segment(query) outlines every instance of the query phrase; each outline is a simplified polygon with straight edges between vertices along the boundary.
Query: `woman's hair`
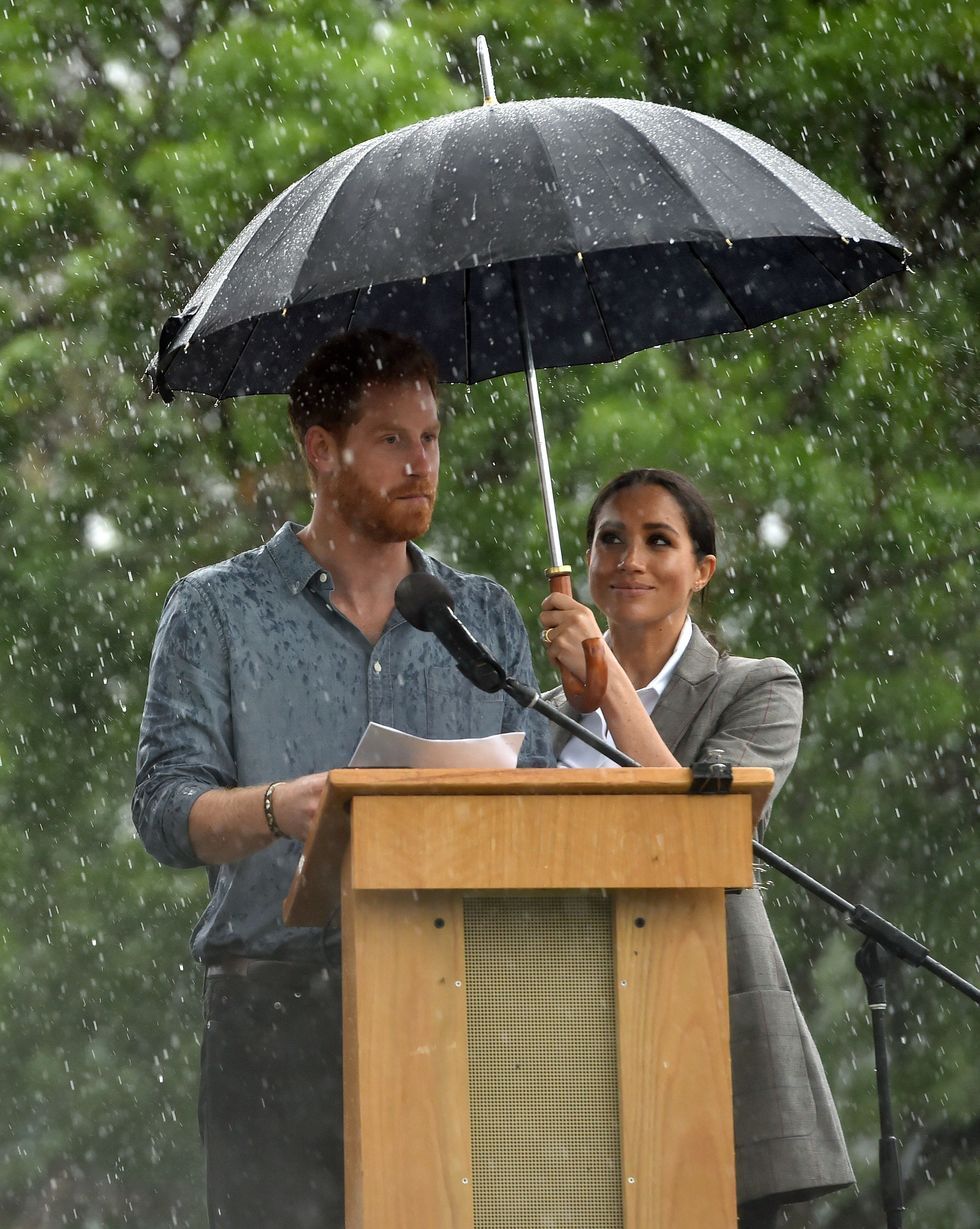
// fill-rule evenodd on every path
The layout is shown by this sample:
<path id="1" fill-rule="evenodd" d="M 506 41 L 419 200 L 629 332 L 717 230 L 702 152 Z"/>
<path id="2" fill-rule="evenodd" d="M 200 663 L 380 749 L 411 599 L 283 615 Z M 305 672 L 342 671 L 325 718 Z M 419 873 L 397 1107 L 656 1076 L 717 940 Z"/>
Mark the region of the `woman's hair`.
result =
<path id="1" fill-rule="evenodd" d="M 607 501 L 622 490 L 639 485 L 663 487 L 677 502 L 683 513 L 688 531 L 693 543 L 697 560 L 715 554 L 715 519 L 709 504 L 691 481 L 674 471 L 654 468 L 642 468 L 624 472 L 607 482 L 597 494 L 589 511 L 586 526 L 586 545 L 591 548 L 599 513 Z"/>

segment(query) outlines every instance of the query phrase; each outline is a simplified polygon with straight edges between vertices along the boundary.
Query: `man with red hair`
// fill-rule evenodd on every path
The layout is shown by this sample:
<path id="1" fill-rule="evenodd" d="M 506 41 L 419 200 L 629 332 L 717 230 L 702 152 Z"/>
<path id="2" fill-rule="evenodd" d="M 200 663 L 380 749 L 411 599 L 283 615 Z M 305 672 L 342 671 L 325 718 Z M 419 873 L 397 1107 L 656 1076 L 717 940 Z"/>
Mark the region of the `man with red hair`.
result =
<path id="1" fill-rule="evenodd" d="M 139 746 L 133 814 L 143 844 L 165 866 L 207 868 L 212 896 L 192 936 L 192 951 L 205 968 L 205 1017 L 200 1108 L 211 1225 L 244 1229 L 287 1221 L 296 1229 L 326 1229 L 343 1224 L 343 1162 L 338 919 L 323 929 L 284 927 L 280 910 L 330 769 L 346 765 L 369 720 L 428 738 L 476 737 L 512 730 L 526 731 L 519 763 L 544 767 L 553 763 L 545 722 L 500 694 L 487 696 L 467 683 L 437 639 L 415 630 L 394 609 L 394 587 L 413 570 L 433 572 L 452 593 L 457 613 L 514 677 L 533 682 L 526 631 L 509 594 L 490 579 L 458 572 L 421 551 L 412 541 L 429 529 L 438 488 L 440 427 L 434 361 L 415 341 L 372 330 L 331 340 L 315 355 L 290 389 L 290 417 L 310 474 L 315 506 L 308 525 L 285 524 L 264 546 L 182 578 L 168 595 L 154 649 Z"/>

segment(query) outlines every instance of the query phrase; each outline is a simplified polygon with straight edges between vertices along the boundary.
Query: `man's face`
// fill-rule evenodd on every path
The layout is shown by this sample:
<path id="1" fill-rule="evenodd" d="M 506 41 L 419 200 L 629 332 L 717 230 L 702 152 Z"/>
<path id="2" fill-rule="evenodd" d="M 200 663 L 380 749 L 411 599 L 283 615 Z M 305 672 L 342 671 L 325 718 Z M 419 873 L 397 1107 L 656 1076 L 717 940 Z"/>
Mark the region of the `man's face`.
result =
<path id="1" fill-rule="evenodd" d="M 360 419 L 349 428 L 337 451 L 337 467 L 328 488 L 340 520 L 358 535 L 379 544 L 401 542 L 423 535 L 430 526 L 438 484 L 440 426 L 435 399 L 428 385 L 412 382 L 367 385 L 359 399 Z"/>

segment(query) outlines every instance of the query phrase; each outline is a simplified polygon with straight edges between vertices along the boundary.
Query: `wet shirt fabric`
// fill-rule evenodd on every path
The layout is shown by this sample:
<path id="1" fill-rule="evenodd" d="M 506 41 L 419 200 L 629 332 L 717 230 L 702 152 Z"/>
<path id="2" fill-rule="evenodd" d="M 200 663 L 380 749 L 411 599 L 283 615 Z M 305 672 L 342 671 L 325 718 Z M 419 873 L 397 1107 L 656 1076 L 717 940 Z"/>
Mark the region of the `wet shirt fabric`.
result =
<path id="1" fill-rule="evenodd" d="M 526 733 L 518 764 L 545 768 L 554 764 L 546 721 L 501 694 L 484 694 L 464 679 L 437 638 L 414 629 L 395 610 L 375 645 L 331 605 L 332 582 L 295 535 L 300 526 L 287 523 L 265 546 L 185 576 L 169 592 L 155 641 L 139 743 L 133 809 L 135 826 L 147 850 L 164 865 L 181 868 L 201 867 L 189 840 L 188 817 L 194 801 L 206 791 L 283 780 L 346 765 L 369 720 L 433 739 L 477 737 L 521 729 Z M 340 937 L 336 929 L 286 928 L 280 913 L 302 848 L 298 842 L 282 839 L 240 862 L 207 867 L 212 897 L 192 936 L 192 954 L 206 963 L 231 954 L 317 962 Z M 511 596 L 487 578 L 460 573 L 408 544 L 414 568 L 434 573 L 452 593 L 457 615 L 514 677 L 534 685 L 527 634 Z"/>

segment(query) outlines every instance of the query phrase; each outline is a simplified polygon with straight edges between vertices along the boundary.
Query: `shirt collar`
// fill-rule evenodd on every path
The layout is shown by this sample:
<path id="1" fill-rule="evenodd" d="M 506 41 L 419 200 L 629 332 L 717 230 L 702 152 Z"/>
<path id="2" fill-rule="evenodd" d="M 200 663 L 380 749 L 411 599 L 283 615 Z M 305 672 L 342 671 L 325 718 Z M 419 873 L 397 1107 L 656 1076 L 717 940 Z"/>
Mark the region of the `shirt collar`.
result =
<path id="1" fill-rule="evenodd" d="M 693 631 L 691 619 L 688 615 L 679 635 L 672 654 L 656 677 L 645 686 L 636 690 L 640 699 L 645 701 L 647 697 L 658 698 L 662 695 L 668 684 L 680 659 L 688 647 L 692 637 Z"/>
<path id="2" fill-rule="evenodd" d="M 286 522 L 266 545 L 266 550 L 278 568 L 291 593 L 295 595 L 301 592 L 309 583 L 313 576 L 323 571 L 317 562 L 298 539 L 297 534 L 302 527 L 294 522 Z"/>
<path id="3" fill-rule="evenodd" d="M 333 581 L 328 570 L 321 567 L 296 536 L 303 526 L 291 521 L 285 523 L 267 543 L 265 548 L 280 572 L 291 593 L 295 595 L 307 587 L 314 576 L 321 576 L 325 578 L 322 582 L 328 590 L 333 590 Z M 407 542 L 407 550 L 414 571 L 433 572 L 432 559 L 413 542 Z"/>
<path id="4" fill-rule="evenodd" d="M 407 544 L 408 554 L 414 571 L 427 572 L 431 573 L 435 572 L 432 559 L 413 542 L 409 541 Z"/>

